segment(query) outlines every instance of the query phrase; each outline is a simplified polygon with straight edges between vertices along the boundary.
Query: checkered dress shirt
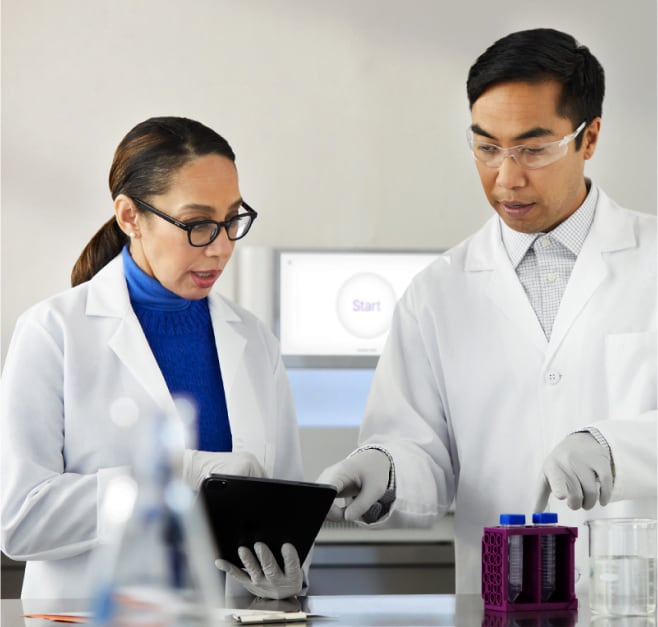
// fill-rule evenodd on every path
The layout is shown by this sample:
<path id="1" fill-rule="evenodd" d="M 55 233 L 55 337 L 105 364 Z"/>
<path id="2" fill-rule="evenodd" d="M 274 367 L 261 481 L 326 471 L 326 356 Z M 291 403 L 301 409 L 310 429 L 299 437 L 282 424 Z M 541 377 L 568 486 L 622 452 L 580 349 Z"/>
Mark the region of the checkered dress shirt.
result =
<path id="1" fill-rule="evenodd" d="M 592 223 L 598 198 L 598 190 L 588 182 L 589 191 L 583 203 L 570 217 L 548 233 L 523 233 L 513 230 L 500 220 L 502 239 L 509 257 L 547 338 L 550 339 L 554 321 L 567 283 Z M 609 445 L 599 430 L 593 427 L 589 427 L 582 430 L 591 434 L 608 451 L 614 478 L 615 472 L 614 462 Z"/>
<path id="2" fill-rule="evenodd" d="M 598 197 L 598 189 L 592 185 L 585 201 L 570 217 L 548 233 L 523 233 L 515 231 L 500 220 L 502 237 L 506 250 L 547 338 L 550 339 L 553 325 L 565 288 L 593 220 L 595 208 Z"/>

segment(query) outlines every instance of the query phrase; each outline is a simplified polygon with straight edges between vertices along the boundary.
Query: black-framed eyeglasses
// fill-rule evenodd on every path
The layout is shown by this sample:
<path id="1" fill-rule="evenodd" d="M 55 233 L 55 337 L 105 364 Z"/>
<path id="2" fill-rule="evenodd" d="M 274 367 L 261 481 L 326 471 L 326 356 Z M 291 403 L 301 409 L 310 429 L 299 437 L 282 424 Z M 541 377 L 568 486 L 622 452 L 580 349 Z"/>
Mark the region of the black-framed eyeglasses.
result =
<path id="1" fill-rule="evenodd" d="M 209 245 L 219 236 L 221 229 L 225 229 L 229 240 L 234 241 L 243 238 L 248 232 L 257 216 L 257 212 L 242 200 L 240 207 L 244 212 L 240 213 L 225 221 L 202 220 L 188 223 L 181 222 L 140 199 L 133 197 L 133 201 L 154 214 L 187 232 L 189 244 L 194 247 L 203 247 Z"/>

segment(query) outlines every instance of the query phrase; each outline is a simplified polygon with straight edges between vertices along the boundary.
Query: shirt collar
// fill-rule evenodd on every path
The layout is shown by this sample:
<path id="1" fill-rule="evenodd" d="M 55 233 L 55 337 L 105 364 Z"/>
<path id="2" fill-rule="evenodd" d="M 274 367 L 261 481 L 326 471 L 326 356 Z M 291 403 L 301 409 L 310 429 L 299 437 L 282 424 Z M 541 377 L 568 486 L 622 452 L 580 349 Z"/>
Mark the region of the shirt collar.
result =
<path id="1" fill-rule="evenodd" d="M 550 232 L 550 235 L 577 256 L 581 250 L 593 220 L 596 205 L 598 198 L 598 188 L 587 179 L 589 190 L 585 199 L 581 205 L 572 215 Z M 524 233 L 511 229 L 503 220 L 499 218 L 502 240 L 513 267 L 516 268 L 534 242 L 542 233 Z"/>

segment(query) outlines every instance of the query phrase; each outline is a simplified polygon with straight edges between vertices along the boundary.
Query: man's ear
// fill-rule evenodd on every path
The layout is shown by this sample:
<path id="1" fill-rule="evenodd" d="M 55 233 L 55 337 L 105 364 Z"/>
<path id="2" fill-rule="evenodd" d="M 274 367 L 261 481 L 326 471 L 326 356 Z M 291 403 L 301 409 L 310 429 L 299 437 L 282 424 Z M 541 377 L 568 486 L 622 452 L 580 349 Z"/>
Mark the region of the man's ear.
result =
<path id="1" fill-rule="evenodd" d="M 583 140 L 581 148 L 583 151 L 583 158 L 586 160 L 590 159 L 594 154 L 599 136 L 601 124 L 601 118 L 599 117 L 593 119 L 583 132 Z"/>

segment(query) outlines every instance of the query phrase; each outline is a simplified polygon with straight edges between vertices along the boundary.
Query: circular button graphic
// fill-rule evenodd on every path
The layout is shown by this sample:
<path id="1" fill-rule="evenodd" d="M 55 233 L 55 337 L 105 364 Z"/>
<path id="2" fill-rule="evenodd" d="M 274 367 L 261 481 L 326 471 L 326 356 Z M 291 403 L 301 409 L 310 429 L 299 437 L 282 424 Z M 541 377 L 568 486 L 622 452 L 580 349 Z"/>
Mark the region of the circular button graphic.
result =
<path id="1" fill-rule="evenodd" d="M 396 301 L 396 295 L 390 284 L 378 274 L 372 273 L 359 273 L 348 279 L 340 288 L 337 295 L 337 314 L 340 322 L 349 333 L 359 338 L 368 339 L 377 337 L 388 331 Z"/>

